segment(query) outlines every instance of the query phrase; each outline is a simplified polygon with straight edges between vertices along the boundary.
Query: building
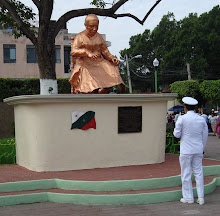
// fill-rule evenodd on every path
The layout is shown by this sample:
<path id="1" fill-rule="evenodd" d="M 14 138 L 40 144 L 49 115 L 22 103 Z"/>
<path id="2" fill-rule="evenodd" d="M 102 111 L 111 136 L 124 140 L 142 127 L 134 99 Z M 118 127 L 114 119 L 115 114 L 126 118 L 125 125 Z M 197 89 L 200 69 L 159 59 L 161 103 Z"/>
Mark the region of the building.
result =
<path id="1" fill-rule="evenodd" d="M 12 29 L 3 30 L 0 30 L 0 78 L 39 78 L 40 74 L 39 75 L 39 70 L 37 62 L 37 57 L 34 46 L 30 40 L 24 36 L 17 38 L 16 40 L 12 34 Z M 58 34 L 55 41 L 56 47 L 56 72 L 57 78 L 66 78 L 70 77 L 71 71 L 70 66 L 71 60 L 70 56 L 71 46 L 71 37 L 75 37 L 77 33 L 68 33 L 68 29 L 62 29 Z M 107 46 L 110 46 L 110 42 L 106 42 Z M 105 39 L 105 35 L 102 35 L 104 39 Z"/>

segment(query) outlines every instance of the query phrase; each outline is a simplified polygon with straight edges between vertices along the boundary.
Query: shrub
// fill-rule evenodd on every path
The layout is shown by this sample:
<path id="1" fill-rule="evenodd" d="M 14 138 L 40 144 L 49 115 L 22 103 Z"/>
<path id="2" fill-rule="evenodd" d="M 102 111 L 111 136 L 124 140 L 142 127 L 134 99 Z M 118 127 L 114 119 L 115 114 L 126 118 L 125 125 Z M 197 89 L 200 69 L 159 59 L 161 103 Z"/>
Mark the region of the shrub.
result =
<path id="1" fill-rule="evenodd" d="M 203 97 L 208 100 L 213 104 L 219 104 L 220 102 L 220 80 L 205 80 L 200 84 L 199 88 L 200 86 L 200 91 Z"/>
<path id="2" fill-rule="evenodd" d="M 38 78 L 20 79 L 4 78 L 0 78 L 0 101 L 3 101 L 4 97 L 5 98 L 22 95 L 29 95 L 40 94 L 40 82 Z M 66 78 L 59 78 L 58 80 L 57 78 L 58 86 L 58 93 L 64 94 L 68 94 L 71 93 L 71 87 L 69 82 L 67 81 L 70 79 Z"/>
<path id="3" fill-rule="evenodd" d="M 40 92 L 40 84 L 39 79 L 35 78 L 29 79 L 24 79 L 0 78 L 0 100 L 1 102 L 4 98 L 11 97 L 21 95 L 26 95 L 39 94 Z"/>
<path id="4" fill-rule="evenodd" d="M 186 81 L 177 81 L 171 84 L 170 87 L 172 93 L 178 93 L 178 98 L 177 98 L 181 103 L 181 99 L 186 96 L 192 97 L 195 98 L 201 97 L 200 96 L 199 82 L 196 80 L 188 80 Z"/>

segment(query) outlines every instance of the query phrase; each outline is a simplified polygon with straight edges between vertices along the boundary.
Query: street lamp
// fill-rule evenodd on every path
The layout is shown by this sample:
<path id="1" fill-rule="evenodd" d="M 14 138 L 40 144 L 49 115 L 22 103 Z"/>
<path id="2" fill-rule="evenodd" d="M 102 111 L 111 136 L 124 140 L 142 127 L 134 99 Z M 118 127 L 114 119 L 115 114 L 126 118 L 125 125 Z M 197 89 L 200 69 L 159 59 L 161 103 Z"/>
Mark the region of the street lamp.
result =
<path id="1" fill-rule="evenodd" d="M 159 66 L 159 62 L 156 57 L 153 62 L 153 66 L 155 67 L 155 93 L 157 93 L 157 67 Z"/>
<path id="2" fill-rule="evenodd" d="M 131 76 L 130 75 L 129 65 L 129 61 L 130 61 L 135 58 L 142 58 L 142 55 L 137 55 L 129 59 L 127 54 L 126 53 L 125 57 L 127 69 L 128 82 L 129 86 L 129 93 L 132 93 Z"/>

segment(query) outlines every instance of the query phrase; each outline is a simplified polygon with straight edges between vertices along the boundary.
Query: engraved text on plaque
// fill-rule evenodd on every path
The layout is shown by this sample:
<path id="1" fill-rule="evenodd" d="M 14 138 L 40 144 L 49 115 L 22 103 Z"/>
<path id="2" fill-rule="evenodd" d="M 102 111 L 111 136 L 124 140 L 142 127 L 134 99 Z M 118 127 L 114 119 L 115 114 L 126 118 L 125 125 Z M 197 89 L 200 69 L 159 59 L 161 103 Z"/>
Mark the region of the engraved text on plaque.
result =
<path id="1" fill-rule="evenodd" d="M 141 132 L 142 130 L 142 106 L 137 106 L 135 107 L 118 107 L 118 133 L 130 133 Z"/>

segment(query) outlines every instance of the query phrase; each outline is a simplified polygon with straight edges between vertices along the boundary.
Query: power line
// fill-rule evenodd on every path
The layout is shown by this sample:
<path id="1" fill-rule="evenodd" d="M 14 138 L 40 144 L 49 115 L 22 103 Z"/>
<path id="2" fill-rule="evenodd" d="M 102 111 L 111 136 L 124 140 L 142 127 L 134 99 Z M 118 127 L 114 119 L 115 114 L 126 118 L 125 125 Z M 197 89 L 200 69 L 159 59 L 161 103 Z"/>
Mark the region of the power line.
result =
<path id="1" fill-rule="evenodd" d="M 131 69 L 130 69 L 132 73 L 136 75 L 137 77 L 145 79 L 151 78 L 154 74 L 147 75 L 149 76 L 147 77 L 142 75 L 142 76 L 137 73 Z"/>

